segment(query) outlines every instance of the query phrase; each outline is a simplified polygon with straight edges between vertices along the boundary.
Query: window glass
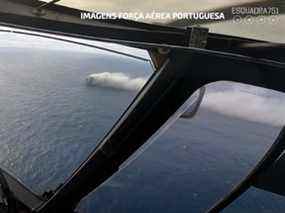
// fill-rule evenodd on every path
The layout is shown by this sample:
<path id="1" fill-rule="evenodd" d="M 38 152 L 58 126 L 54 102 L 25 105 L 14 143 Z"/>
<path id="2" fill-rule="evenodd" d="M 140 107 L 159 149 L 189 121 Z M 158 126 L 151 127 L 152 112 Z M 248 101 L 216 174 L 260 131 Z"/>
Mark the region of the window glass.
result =
<path id="1" fill-rule="evenodd" d="M 82 201 L 78 209 L 82 212 L 141 212 L 204 212 L 226 194 L 250 172 L 273 143 L 285 121 L 284 110 L 285 96 L 280 93 L 256 87 L 228 82 L 219 82 L 206 86 L 206 93 L 201 106 L 195 117 L 191 119 L 179 119 L 141 155 L 134 160 L 97 190 Z M 271 212 L 278 212 L 285 208 L 284 198 L 279 196 L 271 196 L 263 195 L 263 190 L 253 190 L 243 196 L 242 202 L 235 206 L 233 212 L 246 212 L 250 211 Z"/>
<path id="2" fill-rule="evenodd" d="M 83 160 L 85 160 L 97 143 L 113 125 L 121 115 L 153 72 L 150 64 L 146 62 L 92 48 L 44 38 L 10 33 L 0 33 L 0 40 L 0 147 L 0 165 L 19 178 L 36 192 L 41 193 L 48 190 L 57 188 Z M 128 52 L 135 55 L 143 53 L 133 48 L 127 48 L 117 45 L 113 45 L 113 49 Z M 112 44 L 105 45 L 99 42 L 92 42 L 98 45 L 112 48 Z"/>

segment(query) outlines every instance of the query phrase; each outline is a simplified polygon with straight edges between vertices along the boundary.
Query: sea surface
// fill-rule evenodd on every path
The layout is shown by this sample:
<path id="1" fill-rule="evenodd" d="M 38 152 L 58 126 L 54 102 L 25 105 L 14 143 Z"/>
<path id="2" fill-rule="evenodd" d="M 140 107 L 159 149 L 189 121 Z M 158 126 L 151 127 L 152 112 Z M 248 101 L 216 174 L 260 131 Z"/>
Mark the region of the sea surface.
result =
<path id="1" fill-rule="evenodd" d="M 54 189 L 66 180 L 72 172 L 91 152 L 106 133 L 113 125 L 133 99 L 138 91 L 129 87 L 120 87 L 117 80 L 112 88 L 111 84 L 96 86 L 86 86 L 86 77 L 92 74 L 109 73 L 124 73 L 130 78 L 148 78 L 152 72 L 150 64 L 116 55 L 76 50 L 59 50 L 12 47 L 0 48 L 0 165 L 22 180 L 25 184 L 39 194 L 47 190 Z M 266 122 L 262 123 L 257 119 L 247 120 L 242 116 L 232 116 L 228 113 L 224 114 L 204 104 L 194 119 L 180 119 L 142 154 L 80 203 L 77 211 L 86 213 L 97 212 L 107 213 L 128 212 L 144 213 L 149 212 L 203 212 L 225 194 L 247 174 L 270 146 L 280 131 L 280 126 Z M 285 198 L 258 189 L 252 188 L 224 212 L 285 212 Z M 227 112 L 240 106 L 227 105 Z M 213 100 L 209 101 L 204 103 L 212 104 Z M 218 86 L 217 90 L 226 87 Z"/>

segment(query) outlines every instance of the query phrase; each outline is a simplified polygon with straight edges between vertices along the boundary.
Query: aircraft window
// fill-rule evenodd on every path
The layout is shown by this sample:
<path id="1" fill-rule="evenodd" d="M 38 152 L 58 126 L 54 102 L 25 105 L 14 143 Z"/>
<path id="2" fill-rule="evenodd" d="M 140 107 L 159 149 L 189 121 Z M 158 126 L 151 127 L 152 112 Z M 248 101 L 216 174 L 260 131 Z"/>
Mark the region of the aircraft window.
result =
<path id="1" fill-rule="evenodd" d="M 92 48 L 39 37 L 9 33 L 0 33 L 0 40 L 0 147 L 0 163 L 1 167 L 18 177 L 28 186 L 40 195 L 45 191 L 56 189 L 87 157 L 99 141 L 114 124 L 124 111 L 153 72 L 152 67 L 148 62 Z M 131 48 L 123 47 L 119 45 L 92 42 L 97 45 L 127 52 L 136 56 L 143 57 L 147 56 L 146 52 Z"/>
<path id="2" fill-rule="evenodd" d="M 204 212 L 216 202 L 225 195 L 251 171 L 273 143 L 279 133 L 281 126 L 285 123 L 284 110 L 285 96 L 281 93 L 256 87 L 229 82 L 219 82 L 206 86 L 206 92 L 201 105 L 196 115 L 191 119 L 180 118 L 162 135 L 138 157 L 130 159 L 124 168 L 94 192 L 84 199 L 78 207 L 79 212 L 87 213 L 96 211 L 103 212 Z M 279 212 L 285 209 L 284 198 L 279 196 L 269 196 L 262 190 L 257 190 L 253 188 L 243 195 L 238 205 L 234 204 L 227 212 L 251 212 L 255 211 L 264 212 Z"/>
<path id="3" fill-rule="evenodd" d="M 140 22 L 157 23 L 164 24 L 166 23 L 182 27 L 189 26 L 195 24 L 204 25 L 209 28 L 211 32 L 264 40 L 276 42 L 285 42 L 284 37 L 285 29 L 283 26 L 285 25 L 284 4 L 283 0 L 277 0 L 269 2 L 254 0 L 242 0 L 220 1 L 213 1 L 203 0 L 201 1 L 189 0 L 163 1 L 163 5 L 160 1 L 146 1 L 133 3 L 133 1 L 113 1 L 111 0 L 105 1 L 71 0 L 61 0 L 55 4 L 57 4 L 87 11 L 94 11 L 109 14 L 116 13 L 117 17 L 121 12 L 121 16 L 126 19 L 131 19 Z M 208 22 L 208 20 L 200 20 L 197 24 L 195 18 L 181 18 L 183 13 L 187 14 L 201 11 L 205 11 L 224 12 L 225 20 Z M 161 15 L 156 18 L 146 18 L 148 13 L 150 17 L 152 12 L 161 13 Z M 253 8 L 256 12 L 245 12 L 249 8 Z M 172 18 L 169 18 L 164 14 L 170 14 Z M 256 14 L 266 14 L 263 16 L 259 15 L 255 17 Z M 143 12 L 143 18 L 138 14 Z M 262 9 L 267 9 L 267 12 L 262 11 Z"/>
<path id="4" fill-rule="evenodd" d="M 96 49 L 48 39 L 31 36 L 1 33 L 0 82 L 0 114 L 1 168 L 13 173 L 38 194 L 56 189 L 87 156 L 95 147 L 98 142 L 110 129 L 130 104 L 136 95 L 153 73 L 151 64 L 141 58 L 147 57 L 146 53 L 132 48 L 125 50 L 139 57 L 130 59 L 130 58 Z M 227 194 L 257 163 L 273 143 L 285 121 L 283 105 L 285 101 L 283 94 L 255 87 L 228 82 L 221 82 L 207 85 L 204 98 L 204 87 L 196 92 L 183 107 L 179 113 L 171 118 L 165 127 L 169 127 L 164 135 L 157 134 L 150 139 L 148 144 L 157 139 L 141 157 L 133 156 L 118 173 L 97 190 L 82 201 L 78 208 L 79 212 L 119 212 L 147 211 L 189 212 L 189 208 L 196 212 L 204 211 L 220 198 Z M 264 212 L 270 210 L 274 211 L 285 207 L 280 201 L 276 207 L 272 196 L 266 202 Z M 246 210 L 247 203 L 262 191 L 257 190 L 252 194 L 251 192 L 236 211 L 240 212 Z M 11 183 L 20 185 L 13 178 L 9 178 Z M 113 49 L 125 49 L 114 44 Z M 202 104 L 197 113 L 195 106 L 199 106 L 201 100 Z M 111 44 L 94 43 L 105 47 Z M 146 149 L 147 145 L 140 150 Z"/>

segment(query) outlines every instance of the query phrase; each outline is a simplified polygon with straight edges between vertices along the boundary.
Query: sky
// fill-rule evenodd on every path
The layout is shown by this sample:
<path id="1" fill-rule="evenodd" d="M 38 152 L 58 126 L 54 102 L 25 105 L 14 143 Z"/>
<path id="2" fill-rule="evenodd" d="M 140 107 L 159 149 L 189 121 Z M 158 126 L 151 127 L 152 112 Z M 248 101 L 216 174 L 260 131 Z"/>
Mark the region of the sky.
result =
<path id="1" fill-rule="evenodd" d="M 43 38 L 36 36 L 30 36 L 8 32 L 0 32 L 0 47 L 8 47 L 31 48 L 51 49 L 64 50 L 72 50 L 88 52 L 94 52 L 94 51 L 98 54 L 114 54 L 112 53 L 92 48 L 60 41 Z M 132 54 L 138 56 L 149 59 L 149 55 L 148 55 L 147 51 L 135 48 L 125 46 L 117 44 L 97 41 L 92 41 L 84 39 L 67 37 L 65 36 L 51 35 L 52 37 L 59 38 L 63 38 L 68 40 L 90 44 L 102 47 L 120 51 L 128 54 Z M 16 29 L 0 26 L 0 30 L 15 30 L 23 32 L 30 32 L 28 31 Z M 39 33 L 45 35 L 44 33 Z M 48 35 L 50 34 L 45 34 Z"/>

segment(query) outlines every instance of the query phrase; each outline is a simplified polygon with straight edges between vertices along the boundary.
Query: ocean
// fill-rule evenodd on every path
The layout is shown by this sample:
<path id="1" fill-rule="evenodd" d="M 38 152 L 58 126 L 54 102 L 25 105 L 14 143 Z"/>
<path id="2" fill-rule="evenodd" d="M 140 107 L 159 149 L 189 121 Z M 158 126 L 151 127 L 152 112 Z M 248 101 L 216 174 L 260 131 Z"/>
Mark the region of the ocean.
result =
<path id="1" fill-rule="evenodd" d="M 15 47 L 2 47 L 0 53 L 0 165 L 15 175 L 34 191 L 39 194 L 47 190 L 54 189 L 65 180 L 72 172 L 92 151 L 134 98 L 141 83 L 147 81 L 153 71 L 149 63 L 96 51 L 81 51 L 77 49 L 50 49 Z M 237 84 L 233 87 L 231 83 L 222 83 L 218 85 L 210 85 L 207 89 L 207 94 L 198 113 L 194 119 L 180 119 L 137 158 L 79 204 L 78 211 L 86 213 L 97 212 L 107 213 L 120 212 L 203 212 L 225 194 L 249 172 L 271 145 L 281 129 L 283 109 L 277 108 L 276 99 L 267 102 L 266 96 L 259 90 L 250 93 L 239 90 Z M 258 189 L 252 188 L 229 207 L 225 212 L 283 212 L 285 208 L 284 198 Z M 86 79 L 89 75 L 96 74 L 102 77 L 102 73 L 106 73 L 98 86 L 86 86 Z M 227 95 L 233 94 L 234 98 L 224 99 L 220 96 L 222 92 Z M 273 117 L 263 114 L 274 110 Z M 234 101 L 240 101 L 239 107 Z M 224 93 L 225 89 L 232 93 Z M 132 81 L 138 78 L 142 81 Z M 247 112 L 246 106 L 250 106 Z"/>

